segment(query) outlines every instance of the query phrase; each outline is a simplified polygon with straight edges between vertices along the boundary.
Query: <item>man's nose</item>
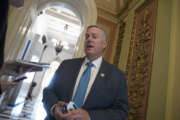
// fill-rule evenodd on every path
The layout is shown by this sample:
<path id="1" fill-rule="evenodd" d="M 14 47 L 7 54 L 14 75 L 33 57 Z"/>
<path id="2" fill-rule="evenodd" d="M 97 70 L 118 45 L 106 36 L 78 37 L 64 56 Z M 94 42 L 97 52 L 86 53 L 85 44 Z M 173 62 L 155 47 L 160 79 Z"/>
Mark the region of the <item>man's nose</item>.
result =
<path id="1" fill-rule="evenodd" d="M 89 36 L 87 40 L 88 41 L 92 41 L 93 40 L 92 36 Z"/>

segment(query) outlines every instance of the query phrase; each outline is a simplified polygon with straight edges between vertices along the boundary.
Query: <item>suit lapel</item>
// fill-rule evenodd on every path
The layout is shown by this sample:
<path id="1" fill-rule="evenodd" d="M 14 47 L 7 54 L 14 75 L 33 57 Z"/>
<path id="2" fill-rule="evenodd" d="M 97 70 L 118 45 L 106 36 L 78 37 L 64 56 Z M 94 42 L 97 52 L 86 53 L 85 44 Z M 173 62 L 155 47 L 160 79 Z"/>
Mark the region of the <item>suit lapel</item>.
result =
<path id="1" fill-rule="evenodd" d="M 92 98 L 93 100 L 96 93 L 96 89 L 97 91 L 99 87 L 100 86 L 104 85 L 102 84 L 105 79 L 106 81 L 105 77 L 108 73 L 108 70 L 106 64 L 107 64 L 104 60 L 104 58 L 100 67 L 99 71 L 93 84 L 90 91 L 84 104 L 84 107 L 87 107 L 88 106 L 88 102 L 91 101 Z"/>
<path id="2" fill-rule="evenodd" d="M 76 71 L 72 73 L 72 83 L 69 90 L 70 91 L 69 98 L 70 96 L 70 100 L 71 100 L 73 92 L 77 78 L 82 64 L 84 60 L 84 58 L 82 58 L 78 60 L 80 61 L 76 62 L 78 63 L 71 66 L 71 67 L 75 70 L 72 71 Z M 72 66 L 73 66 L 74 67 L 72 67 Z M 70 74 L 71 74 L 71 73 L 70 72 Z"/>

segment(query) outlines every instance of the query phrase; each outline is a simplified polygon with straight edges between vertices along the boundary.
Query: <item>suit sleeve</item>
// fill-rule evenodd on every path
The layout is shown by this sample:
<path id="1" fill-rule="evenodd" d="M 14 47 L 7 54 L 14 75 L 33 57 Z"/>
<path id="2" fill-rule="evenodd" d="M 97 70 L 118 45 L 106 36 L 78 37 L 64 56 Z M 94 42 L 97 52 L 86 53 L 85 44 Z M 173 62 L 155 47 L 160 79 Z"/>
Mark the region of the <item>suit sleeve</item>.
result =
<path id="1" fill-rule="evenodd" d="M 113 75 L 111 80 L 114 79 L 118 79 L 115 81 L 119 81 L 113 85 L 117 87 L 116 90 L 116 96 L 114 101 L 109 107 L 100 109 L 96 109 L 88 110 L 88 112 L 91 118 L 91 120 L 125 120 L 127 118 L 129 110 L 128 100 L 128 96 L 127 89 L 126 81 L 124 73 L 120 72 L 118 75 L 116 74 Z"/>
<path id="2" fill-rule="evenodd" d="M 62 67 L 62 63 L 55 73 L 55 74 L 53 78 L 48 86 L 49 87 L 46 87 L 43 91 L 43 99 L 42 101 L 45 109 L 48 114 L 50 115 L 52 106 L 54 105 L 59 101 L 56 95 L 55 91 L 55 87 L 54 87 L 56 83 L 57 79 L 60 79 Z"/>

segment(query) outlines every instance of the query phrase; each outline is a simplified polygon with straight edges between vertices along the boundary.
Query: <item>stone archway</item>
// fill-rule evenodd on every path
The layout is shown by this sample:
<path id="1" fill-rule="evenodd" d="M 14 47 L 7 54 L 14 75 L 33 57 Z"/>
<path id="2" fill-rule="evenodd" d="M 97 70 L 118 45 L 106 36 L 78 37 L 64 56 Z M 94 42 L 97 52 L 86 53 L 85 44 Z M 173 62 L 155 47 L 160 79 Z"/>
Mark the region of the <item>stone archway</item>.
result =
<path id="1" fill-rule="evenodd" d="M 82 29 L 82 33 L 78 40 L 77 45 L 78 46 L 75 52 L 74 58 L 75 57 L 84 56 L 83 47 L 83 39 L 84 31 L 83 31 L 87 26 L 92 24 L 96 24 L 97 16 L 97 10 L 96 5 L 94 1 L 94 0 L 63 0 L 51 0 L 53 1 L 45 0 L 40 0 L 37 7 L 37 11 L 40 11 L 45 8 L 49 6 L 58 5 L 65 7 L 73 11 L 80 19 L 82 24 L 81 23 Z"/>
<path id="2" fill-rule="evenodd" d="M 96 24 L 97 14 L 96 5 L 94 1 L 95 0 L 50 0 L 52 1 L 46 0 L 42 0 L 36 1 L 38 0 L 33 0 L 31 1 L 27 1 L 25 4 L 23 9 L 22 10 L 12 9 L 9 18 L 8 30 L 6 44 L 6 52 L 5 50 L 6 59 L 15 59 L 20 57 L 24 48 L 25 44 L 27 40 L 25 38 L 30 30 L 30 25 L 32 26 L 37 16 L 37 13 L 43 9 L 44 8 L 51 5 L 64 5 L 76 13 L 79 17 L 82 22 L 82 33 L 84 29 L 84 28 L 91 24 Z M 83 54 L 83 47 L 82 34 L 79 39 L 78 42 L 78 48 L 75 55 L 76 57 L 78 56 L 82 56 Z M 26 31 L 25 33 L 23 27 L 24 28 L 28 28 L 25 31 Z M 29 21 L 29 23 L 26 23 L 26 21 Z M 18 15 L 18 19 L 17 17 Z M 16 21 L 15 19 L 16 17 Z"/>

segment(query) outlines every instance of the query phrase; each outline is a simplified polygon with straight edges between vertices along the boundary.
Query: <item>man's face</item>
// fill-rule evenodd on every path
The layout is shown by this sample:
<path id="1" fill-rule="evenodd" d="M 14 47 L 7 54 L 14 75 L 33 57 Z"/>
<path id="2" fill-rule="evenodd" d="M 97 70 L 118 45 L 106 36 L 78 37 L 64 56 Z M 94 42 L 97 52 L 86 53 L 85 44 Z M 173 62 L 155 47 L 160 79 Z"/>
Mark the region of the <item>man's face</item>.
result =
<path id="1" fill-rule="evenodd" d="M 86 54 L 86 55 L 89 59 L 93 59 L 92 60 L 97 58 L 97 57 L 101 56 L 107 44 L 105 40 L 103 40 L 102 32 L 99 28 L 93 27 L 92 27 L 88 29 L 86 33 L 85 38 L 84 50 Z"/>

